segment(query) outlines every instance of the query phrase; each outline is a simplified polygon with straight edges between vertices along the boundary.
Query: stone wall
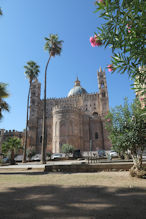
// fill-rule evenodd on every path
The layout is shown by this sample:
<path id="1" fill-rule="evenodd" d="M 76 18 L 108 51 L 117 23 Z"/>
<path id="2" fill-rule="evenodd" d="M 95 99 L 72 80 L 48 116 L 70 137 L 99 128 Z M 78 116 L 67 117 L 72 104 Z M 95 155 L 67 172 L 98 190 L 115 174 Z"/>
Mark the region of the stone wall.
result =
<path id="1" fill-rule="evenodd" d="M 23 144 L 24 146 L 25 137 L 24 132 L 20 132 L 15 130 L 10 130 L 0 129 L 0 154 L 2 151 L 1 152 L 2 143 L 5 141 L 10 137 L 16 137 L 21 139 L 22 146 Z"/>

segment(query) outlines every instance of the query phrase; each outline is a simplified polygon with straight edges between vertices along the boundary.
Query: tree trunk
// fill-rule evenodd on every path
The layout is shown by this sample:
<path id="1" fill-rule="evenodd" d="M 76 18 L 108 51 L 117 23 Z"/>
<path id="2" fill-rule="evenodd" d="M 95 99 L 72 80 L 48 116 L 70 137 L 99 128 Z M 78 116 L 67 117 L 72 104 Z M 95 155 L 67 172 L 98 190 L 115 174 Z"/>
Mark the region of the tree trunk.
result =
<path id="1" fill-rule="evenodd" d="M 142 170 L 143 166 L 142 168 L 142 154 L 138 154 L 135 156 L 132 155 L 133 163 L 134 163 L 134 167 L 137 171 Z"/>
<path id="2" fill-rule="evenodd" d="M 29 108 L 29 99 L 30 95 L 31 81 L 30 83 L 29 90 L 27 100 L 27 110 L 26 123 L 25 136 L 25 140 L 23 154 L 23 158 L 22 162 L 25 163 L 26 163 L 26 153 L 27 145 L 28 133 L 27 128 L 28 130 L 28 122 Z"/>
<path id="3" fill-rule="evenodd" d="M 12 149 L 11 152 L 11 162 L 10 160 L 12 166 L 13 165 L 15 164 L 14 155 L 14 149 Z"/>
<path id="4" fill-rule="evenodd" d="M 133 165 L 130 170 L 130 173 L 132 177 L 137 176 L 138 177 L 142 177 L 143 176 L 143 172 L 142 157 L 142 153 L 135 153 L 137 154 L 132 154 L 133 164 Z"/>
<path id="5" fill-rule="evenodd" d="M 45 152 L 47 143 L 47 139 L 46 126 L 46 85 L 47 71 L 48 65 L 50 61 L 51 57 L 51 55 L 50 55 L 46 65 L 45 72 L 44 87 L 44 97 L 43 112 L 43 116 L 42 131 L 42 141 L 41 156 L 41 163 L 44 164 L 46 163 L 46 159 Z"/>

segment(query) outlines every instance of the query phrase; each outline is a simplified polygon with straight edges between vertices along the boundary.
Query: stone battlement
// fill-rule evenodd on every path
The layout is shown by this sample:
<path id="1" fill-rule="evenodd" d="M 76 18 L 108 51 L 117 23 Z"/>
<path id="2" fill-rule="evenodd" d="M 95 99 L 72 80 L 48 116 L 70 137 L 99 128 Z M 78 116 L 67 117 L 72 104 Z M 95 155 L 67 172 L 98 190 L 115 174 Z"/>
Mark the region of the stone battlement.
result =
<path id="1" fill-rule="evenodd" d="M 12 135 L 16 134 L 15 135 L 19 134 L 23 133 L 22 132 L 14 130 L 10 130 L 0 129 L 0 135 L 7 135 L 14 134 Z"/>
<path id="2" fill-rule="evenodd" d="M 53 113 L 55 113 L 59 111 L 62 111 L 62 113 L 64 112 L 68 112 L 66 111 L 71 112 L 81 112 L 81 109 L 73 106 L 74 105 L 62 105 L 60 106 L 61 105 L 53 107 Z"/>
<path id="3" fill-rule="evenodd" d="M 67 97 L 55 98 L 56 97 L 51 98 L 47 98 L 47 101 L 55 101 L 59 102 L 66 101 L 71 101 L 75 99 L 77 99 L 81 97 L 89 97 L 90 98 L 92 96 L 96 96 L 99 94 L 96 92 L 94 93 L 89 93 L 83 94 L 72 96 Z M 42 99 L 41 99 L 42 101 L 44 100 Z"/>

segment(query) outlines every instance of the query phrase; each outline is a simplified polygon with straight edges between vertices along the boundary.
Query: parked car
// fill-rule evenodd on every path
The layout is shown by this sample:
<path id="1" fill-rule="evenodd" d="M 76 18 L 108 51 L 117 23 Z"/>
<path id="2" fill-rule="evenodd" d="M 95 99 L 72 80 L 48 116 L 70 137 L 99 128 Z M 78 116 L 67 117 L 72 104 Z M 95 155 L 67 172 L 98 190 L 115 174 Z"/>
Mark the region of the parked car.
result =
<path id="1" fill-rule="evenodd" d="M 23 156 L 24 155 L 18 155 L 13 159 L 17 162 L 22 162 Z"/>
<path id="2" fill-rule="evenodd" d="M 111 150 L 110 152 L 109 150 L 108 156 L 111 158 L 117 158 L 118 157 L 118 153 L 115 151 Z"/>
<path id="3" fill-rule="evenodd" d="M 74 150 L 73 154 L 73 158 L 77 158 L 75 159 L 80 158 L 82 157 L 80 150 L 81 149 L 76 149 L 78 150 Z"/>
<path id="4" fill-rule="evenodd" d="M 6 157 L 2 159 L 2 163 L 9 163 L 10 161 L 11 160 L 7 157 Z"/>
<path id="5" fill-rule="evenodd" d="M 31 157 L 31 161 L 40 161 L 41 159 L 41 154 L 35 154 L 35 155 Z"/>
<path id="6" fill-rule="evenodd" d="M 55 153 L 51 155 L 51 159 L 62 158 L 62 154 L 60 153 Z"/>
<path id="7" fill-rule="evenodd" d="M 98 150 L 98 155 L 100 158 L 105 157 L 106 157 L 106 155 L 105 150 Z"/>

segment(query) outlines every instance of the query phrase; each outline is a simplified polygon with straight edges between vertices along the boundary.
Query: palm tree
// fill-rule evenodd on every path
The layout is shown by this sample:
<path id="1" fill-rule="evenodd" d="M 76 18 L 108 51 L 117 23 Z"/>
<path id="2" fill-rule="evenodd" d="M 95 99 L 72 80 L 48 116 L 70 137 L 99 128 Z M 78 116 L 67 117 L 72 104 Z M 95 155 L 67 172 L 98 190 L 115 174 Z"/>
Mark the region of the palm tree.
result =
<path id="1" fill-rule="evenodd" d="M 44 95 L 43 116 L 42 133 L 42 142 L 41 157 L 41 161 L 42 163 L 46 163 L 45 152 L 46 147 L 47 143 L 46 126 L 46 83 L 47 71 L 48 65 L 50 61 L 51 57 L 55 57 L 55 55 L 59 55 L 61 54 L 62 46 L 63 41 L 61 39 L 59 42 L 58 37 L 58 35 L 56 34 L 50 34 L 49 38 L 45 38 L 46 41 L 44 49 L 49 52 L 49 58 L 47 62 L 45 70 L 44 87 Z"/>
<path id="2" fill-rule="evenodd" d="M 7 98 L 9 95 L 6 89 L 7 84 L 3 83 L 0 83 L 0 121 L 2 117 L 2 111 L 9 111 L 9 106 L 6 102 L 5 100 L 4 102 L 4 98 Z"/>
<path id="3" fill-rule="evenodd" d="M 0 15 L 2 15 L 2 11 L 0 7 Z"/>
<path id="4" fill-rule="evenodd" d="M 19 138 L 15 137 L 9 137 L 4 143 L 3 141 L 2 148 L 2 152 L 6 154 L 9 152 L 10 152 L 10 160 L 11 164 L 15 164 L 14 155 L 15 157 L 15 152 L 19 150 L 21 147 L 21 140 Z"/>
<path id="5" fill-rule="evenodd" d="M 37 78 L 39 71 L 40 73 L 39 69 L 39 66 L 33 61 L 29 61 L 28 63 L 27 61 L 27 65 L 23 67 L 26 69 L 25 74 L 28 79 L 29 79 L 29 88 L 27 100 L 27 110 L 26 123 L 25 136 L 25 140 L 23 154 L 23 159 L 22 161 L 23 163 L 26 162 L 26 155 L 27 141 L 27 137 L 28 131 L 27 133 L 28 126 L 28 122 L 29 110 L 29 106 L 30 92 L 32 81 Z"/>

